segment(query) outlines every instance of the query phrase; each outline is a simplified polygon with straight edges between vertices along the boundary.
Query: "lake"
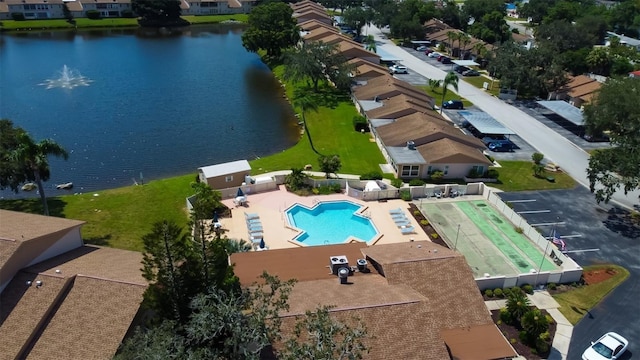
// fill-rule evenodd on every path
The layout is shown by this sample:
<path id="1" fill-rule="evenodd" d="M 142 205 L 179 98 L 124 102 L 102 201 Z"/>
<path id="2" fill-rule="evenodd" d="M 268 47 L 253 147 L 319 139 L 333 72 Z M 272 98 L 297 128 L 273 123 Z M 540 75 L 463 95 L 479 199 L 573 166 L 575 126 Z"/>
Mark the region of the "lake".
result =
<path id="1" fill-rule="evenodd" d="M 51 179 L 46 183 L 47 195 L 70 193 L 54 189 L 56 183 L 74 182 L 74 189 L 70 192 L 85 192 L 130 185 L 142 178 L 146 181 L 195 172 L 198 167 L 229 161 L 266 156 L 283 150 L 295 144 L 299 137 L 299 128 L 291 106 L 283 97 L 283 90 L 269 69 L 256 54 L 246 52 L 241 43 L 242 25 L 222 24 L 193 27 L 179 34 L 162 35 L 137 29 L 121 30 L 37 32 L 24 34 L 0 35 L 0 118 L 7 118 L 26 130 L 37 140 L 51 137 L 71 154 L 67 162 L 50 157 Z M 16 196 L 5 190 L 0 194 L 6 198 Z M 27 196 L 37 196 L 34 191 Z"/>

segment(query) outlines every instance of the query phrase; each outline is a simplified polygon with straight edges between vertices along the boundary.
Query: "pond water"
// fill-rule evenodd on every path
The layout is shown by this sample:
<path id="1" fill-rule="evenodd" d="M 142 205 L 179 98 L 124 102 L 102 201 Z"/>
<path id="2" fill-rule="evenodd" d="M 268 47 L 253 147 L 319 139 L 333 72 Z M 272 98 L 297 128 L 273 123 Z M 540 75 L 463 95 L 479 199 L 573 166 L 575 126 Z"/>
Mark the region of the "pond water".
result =
<path id="1" fill-rule="evenodd" d="M 0 36 L 0 117 L 9 119 L 29 132 L 35 139 L 52 138 L 70 152 L 68 161 L 50 158 L 52 177 L 46 184 L 49 196 L 66 192 L 54 189 L 56 183 L 74 182 L 73 192 L 83 192 L 129 185 L 143 177 L 144 181 L 196 172 L 197 167 L 239 159 L 252 159 L 281 151 L 293 145 L 298 139 L 299 131 L 293 111 L 284 98 L 281 87 L 268 68 L 257 55 L 247 52 L 241 45 L 242 25 L 195 26 L 179 34 L 163 35 L 137 30 L 116 30 L 73 32 L 40 32 Z M 11 197 L 16 196 L 5 190 L 0 196 Z"/>

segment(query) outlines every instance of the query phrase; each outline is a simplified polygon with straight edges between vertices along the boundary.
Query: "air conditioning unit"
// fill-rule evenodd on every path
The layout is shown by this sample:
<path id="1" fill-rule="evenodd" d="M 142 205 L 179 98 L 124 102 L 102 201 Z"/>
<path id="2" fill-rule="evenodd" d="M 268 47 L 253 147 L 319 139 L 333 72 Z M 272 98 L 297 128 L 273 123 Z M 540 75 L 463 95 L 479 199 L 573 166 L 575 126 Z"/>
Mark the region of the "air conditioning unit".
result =
<path id="1" fill-rule="evenodd" d="M 349 266 L 347 257 L 343 255 L 339 256 L 331 256 L 330 259 L 330 265 L 331 273 L 334 275 L 338 275 L 338 271 L 339 269 L 344 267 L 348 268 Z"/>
<path id="2" fill-rule="evenodd" d="M 340 284 L 346 284 L 348 283 L 349 269 L 345 267 L 343 267 L 338 270 L 338 274 L 337 274 L 339 278 Z"/>
<path id="3" fill-rule="evenodd" d="M 358 259 L 357 262 L 357 267 L 359 272 L 367 272 L 367 263 L 366 259 Z"/>

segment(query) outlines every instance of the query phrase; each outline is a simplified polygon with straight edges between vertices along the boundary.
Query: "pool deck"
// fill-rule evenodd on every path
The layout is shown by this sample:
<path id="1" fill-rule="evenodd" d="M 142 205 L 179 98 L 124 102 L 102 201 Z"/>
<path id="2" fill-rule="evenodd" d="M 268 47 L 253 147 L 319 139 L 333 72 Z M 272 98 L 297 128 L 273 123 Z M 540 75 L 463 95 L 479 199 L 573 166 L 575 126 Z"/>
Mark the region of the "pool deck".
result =
<path id="1" fill-rule="evenodd" d="M 257 213 L 262 223 L 265 243 L 269 249 L 277 249 L 297 247 L 294 243 L 290 242 L 299 232 L 288 227 L 288 223 L 284 211 L 291 206 L 297 203 L 310 207 L 314 206 L 317 201 L 328 201 L 345 200 L 367 207 L 364 211 L 371 219 L 381 236 L 375 244 L 387 244 L 413 240 L 418 241 L 429 240 L 428 235 L 424 233 L 408 209 L 410 204 L 400 199 L 390 200 L 386 202 L 366 202 L 341 194 L 308 196 L 302 197 L 288 192 L 282 184 L 278 190 L 267 192 L 247 195 L 247 206 L 236 207 L 231 198 L 221 201 L 232 210 L 232 218 L 220 218 L 223 229 L 228 230 L 225 234 L 228 238 L 248 240 L 248 233 L 244 213 Z M 416 230 L 415 234 L 402 234 L 389 214 L 389 210 L 401 208 Z"/>

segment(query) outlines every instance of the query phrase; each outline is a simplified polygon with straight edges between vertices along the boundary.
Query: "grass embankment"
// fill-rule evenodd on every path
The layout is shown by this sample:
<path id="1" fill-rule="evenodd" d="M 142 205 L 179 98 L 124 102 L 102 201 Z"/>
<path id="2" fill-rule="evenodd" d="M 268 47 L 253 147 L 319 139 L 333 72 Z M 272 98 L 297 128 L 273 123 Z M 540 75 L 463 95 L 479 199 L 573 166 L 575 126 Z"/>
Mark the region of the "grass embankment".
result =
<path id="1" fill-rule="evenodd" d="M 430 86 L 422 85 L 424 86 L 417 86 L 424 91 L 435 100 L 435 104 L 439 107 L 443 102 L 442 95 L 442 87 L 432 90 Z M 444 99 L 446 101 L 458 99 L 462 100 L 465 107 L 469 107 L 473 105 L 473 103 L 464 98 L 461 97 L 457 94 L 451 89 L 449 89 Z"/>
<path id="2" fill-rule="evenodd" d="M 328 86 L 321 86 L 318 95 L 312 95 L 310 89 L 305 90 L 307 96 L 313 96 L 319 105 L 317 110 L 305 110 L 305 116 L 310 135 L 316 150 L 324 155 L 339 155 L 342 163 L 341 173 L 358 174 L 374 171 L 380 171 L 379 165 L 385 161 L 376 143 L 371 141 L 371 136 L 368 132 L 364 134 L 354 131 L 353 117 L 358 115 L 353 103 L 347 94 L 338 92 Z M 294 167 L 301 168 L 310 163 L 317 172 L 319 155 L 313 151 L 305 133 L 296 145 L 277 154 L 251 161 L 252 173 L 257 174 L 273 171 L 290 169 Z M 288 99 L 295 99 L 295 88 L 303 88 L 301 84 L 286 83 L 285 89 Z M 274 68 L 274 74 L 281 80 L 284 69 L 283 65 L 279 65 Z M 300 114 L 300 109 L 295 110 Z"/>
<path id="3" fill-rule="evenodd" d="M 489 83 L 489 89 L 484 91 L 486 91 L 494 96 L 498 96 L 500 88 L 500 84 L 499 80 L 495 80 L 492 82 L 489 78 L 482 76 L 477 76 L 475 77 L 463 77 L 463 81 L 464 81 L 478 88 L 482 89 L 485 82 Z"/>
<path id="4" fill-rule="evenodd" d="M 153 181 L 141 186 L 131 186 L 77 195 L 70 195 L 52 198 L 48 199 L 51 215 L 73 219 L 79 219 L 87 222 L 82 229 L 82 235 L 87 244 L 105 245 L 116 248 L 142 251 L 142 236 L 150 232 L 154 223 L 165 219 L 175 221 L 178 225 L 186 227 L 188 219 L 188 215 L 186 211 L 186 197 L 193 195 L 190 185 L 195 179 L 195 174 L 188 175 Z M 42 214 L 42 208 L 39 198 L 18 200 L 0 200 L 0 208 L 33 213 Z"/>
<path id="5" fill-rule="evenodd" d="M 99 19 L 75 18 L 75 25 L 71 24 L 63 19 L 26 20 L 22 21 L 8 20 L 0 21 L 2 31 L 20 31 L 45 30 L 87 28 L 85 29 L 96 28 L 139 27 L 137 18 L 109 18 Z M 213 24 L 228 21 L 233 21 L 246 23 L 248 19 L 248 14 L 231 14 L 227 15 L 186 16 L 181 17 L 192 24 Z"/>
<path id="6" fill-rule="evenodd" d="M 616 273 L 614 276 L 606 280 L 595 284 L 582 287 L 566 292 L 554 295 L 553 297 L 561 306 L 559 310 L 573 325 L 577 324 L 584 316 L 614 289 L 629 277 L 629 271 L 622 267 L 614 265 L 597 265 L 595 266 L 588 266 L 584 268 L 584 272 L 591 271 L 605 271 L 608 269 L 615 269 Z"/>
<path id="7" fill-rule="evenodd" d="M 563 189 L 570 189 L 576 186 L 575 182 L 568 174 L 561 172 L 550 172 L 546 171 L 539 177 L 533 176 L 532 162 L 526 161 L 501 161 L 498 163 L 502 166 L 494 168 L 499 172 L 499 182 L 488 184 L 488 185 L 508 192 L 515 191 L 540 190 Z M 551 182 L 546 179 L 547 175 L 555 178 L 555 182 Z"/>

